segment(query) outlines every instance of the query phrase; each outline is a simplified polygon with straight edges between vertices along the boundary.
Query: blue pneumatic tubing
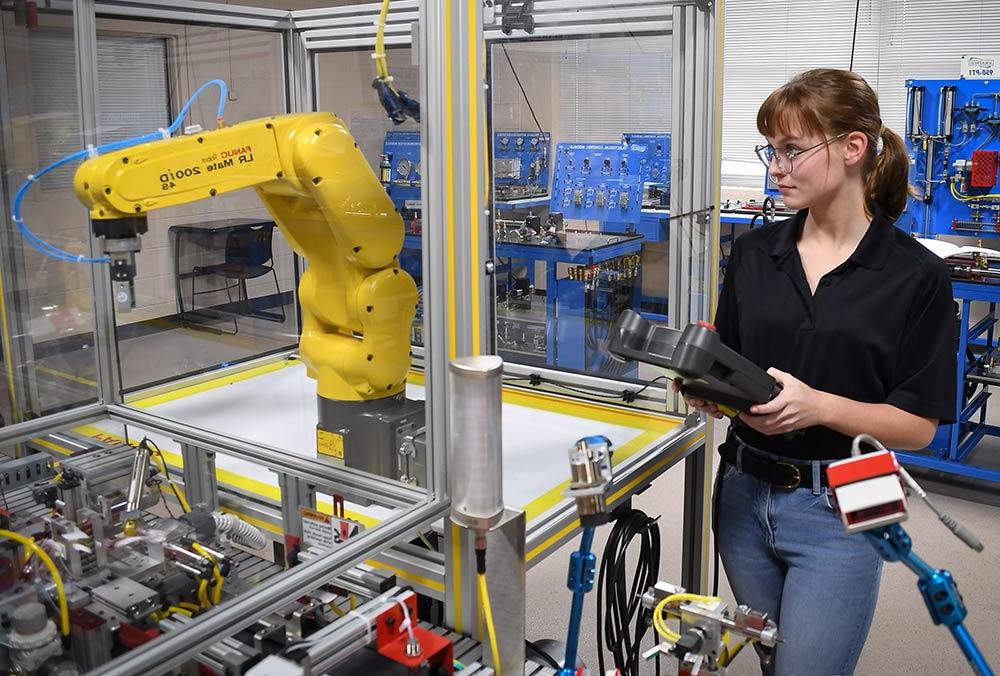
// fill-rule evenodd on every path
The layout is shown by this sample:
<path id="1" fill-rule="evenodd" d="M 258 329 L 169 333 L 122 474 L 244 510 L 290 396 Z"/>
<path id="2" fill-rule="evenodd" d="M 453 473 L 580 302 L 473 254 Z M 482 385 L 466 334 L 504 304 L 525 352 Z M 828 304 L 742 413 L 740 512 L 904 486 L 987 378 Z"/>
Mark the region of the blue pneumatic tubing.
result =
<path id="1" fill-rule="evenodd" d="M 210 86 L 218 86 L 220 90 L 219 101 L 217 107 L 217 118 L 222 119 L 228 95 L 228 88 L 223 80 L 215 79 L 205 83 L 193 93 L 169 127 L 164 130 L 101 145 L 92 150 L 88 149 L 77 151 L 55 161 L 38 172 L 29 176 L 16 192 L 12 205 L 12 219 L 25 239 L 37 250 L 50 257 L 59 261 L 97 264 L 109 262 L 109 257 L 89 257 L 70 253 L 42 240 L 26 226 L 21 215 L 21 204 L 30 187 L 48 173 L 68 163 L 84 159 L 90 156 L 119 150 L 167 138 L 178 131 L 197 98 Z"/>

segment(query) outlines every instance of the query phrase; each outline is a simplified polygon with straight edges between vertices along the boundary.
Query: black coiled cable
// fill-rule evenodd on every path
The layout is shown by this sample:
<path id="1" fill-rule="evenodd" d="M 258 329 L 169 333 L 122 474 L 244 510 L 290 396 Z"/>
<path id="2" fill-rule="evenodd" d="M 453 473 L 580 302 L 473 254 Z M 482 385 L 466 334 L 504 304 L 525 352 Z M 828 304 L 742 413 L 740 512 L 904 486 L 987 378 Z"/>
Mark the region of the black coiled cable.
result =
<path id="1" fill-rule="evenodd" d="M 641 656 L 641 642 L 650 628 L 652 614 L 641 606 L 641 595 L 656 583 L 660 562 L 660 536 L 657 520 L 638 510 L 629 509 L 621 511 L 609 536 L 600 567 L 597 591 L 597 628 L 599 673 L 606 673 L 604 648 L 610 651 L 614 666 L 625 676 L 638 676 Z M 630 580 L 626 558 L 628 549 L 637 537 L 639 541 L 638 561 Z M 659 674 L 659 659 L 655 672 Z"/>

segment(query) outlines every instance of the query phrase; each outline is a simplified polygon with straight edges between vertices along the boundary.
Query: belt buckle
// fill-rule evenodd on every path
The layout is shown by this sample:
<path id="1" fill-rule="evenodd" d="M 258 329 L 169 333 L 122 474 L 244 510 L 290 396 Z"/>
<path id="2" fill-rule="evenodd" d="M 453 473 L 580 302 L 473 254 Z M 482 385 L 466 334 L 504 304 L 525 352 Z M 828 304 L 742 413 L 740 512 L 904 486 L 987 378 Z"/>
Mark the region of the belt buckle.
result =
<path id="1" fill-rule="evenodd" d="M 794 482 L 788 485 L 778 485 L 777 487 L 782 489 L 791 490 L 798 488 L 801 484 L 801 473 L 798 467 L 793 464 L 778 461 L 776 464 L 782 466 L 790 467 L 794 473 Z"/>

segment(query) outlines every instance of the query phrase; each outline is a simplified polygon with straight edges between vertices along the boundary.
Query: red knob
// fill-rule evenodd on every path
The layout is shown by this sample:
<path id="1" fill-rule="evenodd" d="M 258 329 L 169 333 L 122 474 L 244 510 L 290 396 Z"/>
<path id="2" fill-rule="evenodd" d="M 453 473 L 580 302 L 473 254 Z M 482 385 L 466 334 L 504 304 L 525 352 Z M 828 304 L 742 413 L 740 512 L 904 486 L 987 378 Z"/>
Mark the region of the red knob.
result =
<path id="1" fill-rule="evenodd" d="M 711 323 L 703 320 L 696 321 L 698 326 L 706 328 L 713 331 L 717 330 L 715 326 Z"/>

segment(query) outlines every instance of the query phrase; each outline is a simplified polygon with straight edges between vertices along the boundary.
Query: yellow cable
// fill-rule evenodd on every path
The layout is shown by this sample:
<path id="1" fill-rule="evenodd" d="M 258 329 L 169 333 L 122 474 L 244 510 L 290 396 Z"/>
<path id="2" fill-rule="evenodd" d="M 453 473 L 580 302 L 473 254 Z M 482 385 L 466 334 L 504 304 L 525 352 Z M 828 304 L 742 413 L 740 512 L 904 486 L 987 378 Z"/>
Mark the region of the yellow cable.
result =
<path id="1" fill-rule="evenodd" d="M 971 196 L 967 195 L 963 195 L 956 190 L 954 182 L 949 182 L 949 185 L 952 196 L 959 201 L 966 202 L 977 201 L 987 199 L 1000 199 L 1000 194 L 990 194 Z"/>
<path id="2" fill-rule="evenodd" d="M 666 640 L 675 643 L 681 636 L 669 628 L 666 624 L 666 619 L 664 611 L 669 603 L 692 602 L 710 603 L 720 601 L 719 597 L 715 597 L 689 593 L 680 593 L 667 596 L 656 605 L 653 614 L 653 621 L 654 629 Z"/>
<path id="3" fill-rule="evenodd" d="M 165 463 L 161 452 L 157 451 L 151 451 L 150 457 L 151 457 L 169 484 L 171 489 L 185 513 L 189 513 L 191 509 L 182 491 L 180 491 L 175 483 L 169 478 L 169 474 L 166 470 Z"/>
<path id="4" fill-rule="evenodd" d="M 216 606 L 221 600 L 221 594 L 225 579 L 222 575 L 215 557 L 209 554 L 200 543 L 192 542 L 192 547 L 197 553 L 211 561 L 213 565 L 213 569 L 212 573 L 215 584 L 213 586 L 211 594 L 211 603 Z"/>
<path id="5" fill-rule="evenodd" d="M 0 536 L 16 541 L 33 552 L 41 560 L 48 570 L 56 587 L 59 606 L 61 631 L 62 635 L 70 635 L 70 629 L 68 605 L 62 579 L 54 563 L 47 553 L 43 550 L 31 539 L 12 531 L 0 529 Z"/>
<path id="6" fill-rule="evenodd" d="M 182 607 L 174 606 L 169 606 L 167 610 L 170 614 L 177 613 L 190 617 L 193 615 L 191 610 Z"/>
<path id="7" fill-rule="evenodd" d="M 207 609 L 210 605 L 207 591 L 208 587 L 208 579 L 202 579 L 199 584 L 198 591 L 198 599 L 202 609 Z"/>
<path id="8" fill-rule="evenodd" d="M 202 609 L 197 604 L 189 602 L 182 602 L 184 601 L 178 603 L 178 606 L 191 611 L 196 612 Z"/>
<path id="9" fill-rule="evenodd" d="M 478 574 L 478 582 L 479 592 L 482 600 L 488 635 L 494 664 L 493 665 L 496 676 L 500 676 L 500 661 L 496 637 L 485 574 Z"/>
<path id="10" fill-rule="evenodd" d="M 351 610 L 355 610 L 356 606 L 356 597 L 353 593 L 349 595 L 349 609 Z"/>
<path id="11" fill-rule="evenodd" d="M 225 579 L 216 563 L 213 569 L 213 576 L 215 583 L 212 592 L 211 600 L 213 605 L 218 605 L 221 601 L 222 591 Z"/>
<path id="12" fill-rule="evenodd" d="M 346 614 L 344 610 L 340 608 L 336 601 L 331 601 L 329 604 L 330 609 L 339 617 L 345 617 Z"/>
<path id="13" fill-rule="evenodd" d="M 383 0 L 378 22 L 375 43 L 375 62 L 377 75 L 382 78 L 388 78 L 389 75 L 387 59 L 384 46 L 385 26 L 390 0 Z"/>

